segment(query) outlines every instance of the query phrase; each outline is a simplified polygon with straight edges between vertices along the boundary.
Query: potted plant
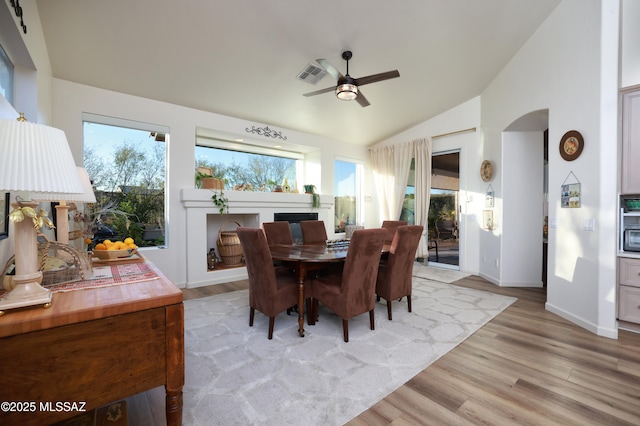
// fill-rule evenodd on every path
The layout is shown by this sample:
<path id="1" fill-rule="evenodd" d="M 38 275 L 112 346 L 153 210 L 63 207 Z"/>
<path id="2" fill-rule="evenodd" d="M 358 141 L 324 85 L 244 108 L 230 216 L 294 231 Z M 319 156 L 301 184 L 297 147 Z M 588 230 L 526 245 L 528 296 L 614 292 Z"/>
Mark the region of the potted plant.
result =
<path id="1" fill-rule="evenodd" d="M 223 177 L 224 171 L 213 168 L 205 167 L 197 167 L 196 172 L 195 179 L 197 188 L 212 189 L 217 189 L 221 190 L 224 189 L 225 183 Z"/>
<path id="2" fill-rule="evenodd" d="M 228 199 L 224 194 L 222 189 L 218 192 L 214 191 L 214 193 L 211 198 L 214 204 L 218 207 L 220 214 L 223 214 L 228 213 Z"/>
<path id="3" fill-rule="evenodd" d="M 312 208 L 315 209 L 320 207 L 320 195 L 315 193 L 315 185 L 303 185 L 306 194 L 310 194 L 312 198 Z"/>

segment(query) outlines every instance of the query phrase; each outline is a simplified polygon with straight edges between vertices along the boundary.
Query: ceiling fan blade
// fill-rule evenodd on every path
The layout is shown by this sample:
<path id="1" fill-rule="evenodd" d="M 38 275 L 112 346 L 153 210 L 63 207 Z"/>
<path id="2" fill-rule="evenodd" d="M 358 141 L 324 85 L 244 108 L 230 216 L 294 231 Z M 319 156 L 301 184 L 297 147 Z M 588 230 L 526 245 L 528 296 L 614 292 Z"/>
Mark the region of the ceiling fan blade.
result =
<path id="1" fill-rule="evenodd" d="M 315 61 L 322 66 L 335 80 L 338 80 L 345 77 L 338 71 L 338 70 L 325 59 L 318 59 Z"/>
<path id="2" fill-rule="evenodd" d="M 330 87 L 316 91 L 303 94 L 303 96 L 310 97 L 310 96 L 314 96 L 320 94 L 331 92 L 335 91 L 335 86 L 331 87 Z"/>
<path id="3" fill-rule="evenodd" d="M 367 76 L 355 79 L 357 85 L 359 86 L 390 79 L 400 77 L 399 71 L 395 70 L 394 71 L 390 71 L 382 73 Z"/>
<path id="4" fill-rule="evenodd" d="M 356 96 L 356 100 L 362 107 L 366 107 L 370 105 L 369 101 L 368 101 L 362 93 L 363 92 L 359 91 L 357 97 Z"/>

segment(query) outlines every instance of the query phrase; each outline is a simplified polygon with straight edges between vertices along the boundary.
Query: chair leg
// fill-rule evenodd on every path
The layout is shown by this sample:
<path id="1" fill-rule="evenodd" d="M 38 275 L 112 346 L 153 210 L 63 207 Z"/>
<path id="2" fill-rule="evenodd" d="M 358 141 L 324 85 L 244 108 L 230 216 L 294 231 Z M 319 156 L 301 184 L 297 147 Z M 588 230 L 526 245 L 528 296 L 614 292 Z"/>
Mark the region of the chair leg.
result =
<path id="1" fill-rule="evenodd" d="M 391 300 L 387 300 L 387 305 L 388 319 L 391 320 L 392 320 L 392 304 Z"/>
<path id="2" fill-rule="evenodd" d="M 306 301 L 306 305 L 307 321 L 308 325 L 315 325 L 316 320 L 315 313 L 313 307 L 313 301 L 311 298 L 307 298 Z"/>
<path id="3" fill-rule="evenodd" d="M 376 312 L 372 309 L 373 310 L 369 311 L 370 324 L 370 328 L 371 330 L 375 330 L 374 312 Z"/>
<path id="4" fill-rule="evenodd" d="M 252 327 L 253 325 L 255 312 L 255 308 L 251 307 L 250 306 L 250 311 L 249 326 Z"/>
<path id="5" fill-rule="evenodd" d="M 412 312 L 411 295 L 407 295 L 408 308 L 408 312 Z"/>
<path id="6" fill-rule="evenodd" d="M 275 317 L 269 317 L 269 326 L 268 339 L 271 340 L 273 336 L 273 332 L 274 328 Z"/>
<path id="7" fill-rule="evenodd" d="M 342 320 L 343 326 L 344 342 L 348 342 L 349 341 L 348 332 L 348 320 L 344 320 L 344 319 Z"/>

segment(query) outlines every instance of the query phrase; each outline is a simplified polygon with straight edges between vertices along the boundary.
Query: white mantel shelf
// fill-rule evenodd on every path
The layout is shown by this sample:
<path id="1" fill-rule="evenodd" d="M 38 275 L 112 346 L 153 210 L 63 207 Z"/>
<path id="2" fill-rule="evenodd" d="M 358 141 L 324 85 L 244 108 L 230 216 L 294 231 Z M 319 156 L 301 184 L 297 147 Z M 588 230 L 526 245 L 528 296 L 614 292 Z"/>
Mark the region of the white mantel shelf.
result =
<path id="1" fill-rule="evenodd" d="M 223 195 L 228 198 L 229 214 L 258 213 L 262 209 L 275 209 L 279 212 L 284 212 L 286 208 L 292 208 L 297 210 L 312 211 L 311 206 L 311 195 L 307 194 L 263 192 L 239 191 L 225 190 Z M 185 208 L 217 208 L 212 202 L 211 196 L 219 191 L 204 189 L 187 188 L 181 190 L 181 200 Z M 320 200 L 321 204 L 319 210 L 329 209 L 333 206 L 334 198 L 330 195 L 320 195 Z"/>
<path id="2" fill-rule="evenodd" d="M 187 235 L 187 288 L 192 288 L 246 279 L 247 275 L 245 267 L 208 271 L 206 256 L 209 247 L 216 247 L 216 240 L 220 227 L 229 221 L 239 222 L 242 226 L 259 227 L 261 223 L 274 221 L 274 213 L 317 212 L 319 220 L 324 220 L 328 228 L 334 223 L 329 220 L 333 207 L 334 198 L 330 195 L 320 195 L 320 208 L 312 209 L 311 194 L 252 192 L 225 190 L 224 195 L 228 200 L 228 214 L 221 215 L 217 206 L 213 204 L 211 197 L 215 191 L 206 189 L 184 188 L 181 192 L 181 200 L 186 211 Z"/>

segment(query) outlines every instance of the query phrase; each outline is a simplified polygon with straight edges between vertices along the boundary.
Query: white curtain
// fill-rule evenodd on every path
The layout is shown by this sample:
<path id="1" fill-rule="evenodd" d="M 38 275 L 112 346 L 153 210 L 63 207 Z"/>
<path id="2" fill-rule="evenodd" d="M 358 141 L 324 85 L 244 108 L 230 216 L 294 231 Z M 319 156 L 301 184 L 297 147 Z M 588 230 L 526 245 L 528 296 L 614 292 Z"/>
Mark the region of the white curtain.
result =
<path id="1" fill-rule="evenodd" d="M 415 224 L 424 226 L 423 234 L 416 253 L 416 257 L 428 258 L 428 215 L 430 200 L 432 141 L 429 137 L 413 141 L 413 155 L 415 159 L 415 210 L 414 215 Z"/>
<path id="2" fill-rule="evenodd" d="M 398 220 L 402 210 L 408 177 L 412 158 L 414 154 L 413 142 L 404 144 L 372 148 L 370 152 L 372 164 L 374 180 L 378 193 L 380 213 L 382 220 Z"/>
<path id="3" fill-rule="evenodd" d="M 424 226 L 423 234 L 415 257 L 428 257 L 428 215 L 430 199 L 432 141 L 429 137 L 407 143 L 370 149 L 374 178 L 380 204 L 380 211 L 382 219 L 398 220 L 403 206 L 407 182 L 411 164 L 411 159 L 415 157 L 415 195 L 414 216 L 415 224 Z"/>

